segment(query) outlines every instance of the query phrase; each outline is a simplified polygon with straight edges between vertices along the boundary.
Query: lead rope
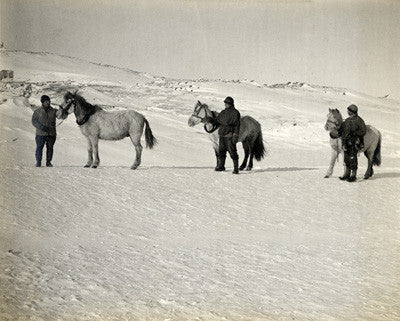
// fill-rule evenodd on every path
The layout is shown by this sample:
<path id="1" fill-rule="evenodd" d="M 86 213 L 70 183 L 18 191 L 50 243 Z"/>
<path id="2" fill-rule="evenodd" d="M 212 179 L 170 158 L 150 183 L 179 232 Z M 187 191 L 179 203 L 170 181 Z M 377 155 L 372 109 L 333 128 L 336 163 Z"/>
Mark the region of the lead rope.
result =
<path id="1" fill-rule="evenodd" d="M 63 111 L 66 110 L 67 113 L 69 109 L 72 102 L 68 104 L 67 105 L 65 108 L 65 109 L 60 105 L 58 104 L 53 104 L 61 108 Z M 63 119 L 57 124 L 56 123 L 56 127 L 60 126 L 64 121 L 64 120 L 67 118 Z"/>
<path id="2" fill-rule="evenodd" d="M 65 119 L 62 119 L 57 125 L 56 123 L 56 127 L 60 126 L 63 122 Z M 62 106 L 58 104 L 53 104 L 57 106 L 58 106 L 63 110 Z"/>

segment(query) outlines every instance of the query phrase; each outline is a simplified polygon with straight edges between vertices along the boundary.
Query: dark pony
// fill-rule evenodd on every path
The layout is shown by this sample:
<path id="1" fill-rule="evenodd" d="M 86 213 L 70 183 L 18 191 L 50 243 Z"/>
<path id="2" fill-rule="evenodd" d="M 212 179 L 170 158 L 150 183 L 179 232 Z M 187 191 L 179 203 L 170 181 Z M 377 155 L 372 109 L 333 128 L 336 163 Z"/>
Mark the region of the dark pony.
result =
<path id="1" fill-rule="evenodd" d="M 266 151 L 263 141 L 261 127 L 260 123 L 250 116 L 245 116 L 240 118 L 240 131 L 238 140 L 242 143 L 245 154 L 244 159 L 239 169 L 242 170 L 245 168 L 250 171 L 253 167 L 253 156 L 257 161 L 261 161 L 264 158 Z M 205 131 L 209 133 L 209 137 L 212 142 L 216 157 L 218 161 L 219 136 L 216 131 L 217 127 L 213 121 L 218 115 L 218 113 L 210 110 L 208 106 L 198 101 L 195 106 L 194 110 L 188 121 L 188 125 L 191 127 L 203 122 Z M 249 163 L 247 167 L 246 166 L 249 158 Z"/>
<path id="2" fill-rule="evenodd" d="M 145 117 L 141 114 L 132 110 L 117 111 L 109 112 L 104 110 L 99 106 L 90 104 L 80 94 L 68 92 L 64 95 L 64 102 L 62 106 L 63 110 L 64 120 L 68 115 L 68 110 L 72 107 L 78 124 L 83 135 L 87 138 L 88 146 L 88 160 L 85 167 L 97 168 L 100 162 L 98 151 L 98 139 L 109 140 L 119 140 L 129 136 L 136 150 L 136 157 L 131 169 L 135 169 L 141 164 L 141 155 L 142 151 L 141 138 L 145 126 L 145 135 L 146 147 L 153 148 L 157 142 Z"/>

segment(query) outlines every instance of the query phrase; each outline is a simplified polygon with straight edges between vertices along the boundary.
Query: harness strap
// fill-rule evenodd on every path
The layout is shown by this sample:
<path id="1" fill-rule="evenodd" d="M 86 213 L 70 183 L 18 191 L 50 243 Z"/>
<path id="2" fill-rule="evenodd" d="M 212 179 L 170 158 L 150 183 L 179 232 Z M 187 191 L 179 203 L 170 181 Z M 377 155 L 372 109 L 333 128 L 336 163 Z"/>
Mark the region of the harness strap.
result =
<path id="1" fill-rule="evenodd" d="M 204 120 L 205 122 L 204 126 L 204 130 L 208 133 L 212 133 L 218 129 L 220 125 L 215 123 L 216 122 L 210 122 L 209 120 L 210 118 L 214 120 L 215 120 L 216 116 L 214 111 L 211 111 L 212 115 L 212 117 L 207 117 L 207 114 Z M 207 123 L 211 123 L 213 126 L 210 131 L 207 128 Z"/>
<path id="2" fill-rule="evenodd" d="M 80 121 L 79 122 L 76 118 L 76 123 L 80 126 L 86 123 L 89 119 L 96 111 L 97 110 L 94 110 L 84 116 L 84 118 Z"/>

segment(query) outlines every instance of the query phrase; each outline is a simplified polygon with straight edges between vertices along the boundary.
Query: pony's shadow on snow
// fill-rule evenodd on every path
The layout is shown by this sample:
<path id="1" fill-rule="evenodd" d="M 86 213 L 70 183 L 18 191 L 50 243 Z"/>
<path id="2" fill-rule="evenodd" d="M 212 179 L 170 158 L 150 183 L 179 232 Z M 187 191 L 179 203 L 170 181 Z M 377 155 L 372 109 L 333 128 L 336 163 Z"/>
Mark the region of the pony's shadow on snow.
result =
<path id="1" fill-rule="evenodd" d="M 215 167 L 207 166 L 163 166 L 159 165 L 153 166 L 146 165 L 144 166 L 139 166 L 135 171 L 147 170 L 156 169 L 194 169 L 192 170 L 199 169 L 204 169 L 213 170 L 214 168 Z M 96 168 L 88 167 L 83 166 L 85 165 L 59 165 L 53 167 L 62 168 L 81 168 L 88 171 L 91 170 L 95 170 L 97 171 L 103 169 L 130 169 L 130 165 L 101 165 Z"/>
<path id="2" fill-rule="evenodd" d="M 366 182 L 381 179 L 396 178 L 400 178 L 400 172 L 388 172 L 386 173 L 375 173 L 372 177 L 367 180 L 364 179 L 360 182 Z"/>
<path id="3" fill-rule="evenodd" d="M 241 173 L 246 174 L 254 174 L 268 172 L 285 172 L 304 171 L 308 171 L 319 170 L 319 168 L 299 167 L 269 167 L 271 168 L 258 169 L 254 169 L 251 171 L 241 171 Z"/>
<path id="4" fill-rule="evenodd" d="M 244 170 L 240 171 L 240 174 L 254 174 L 266 172 L 281 172 L 304 171 L 317 170 L 320 168 L 312 168 L 290 167 L 283 167 L 281 168 L 275 168 L 255 169 L 248 171 Z M 158 169 L 172 169 L 193 170 L 210 170 L 214 171 L 214 167 L 208 166 L 145 166 L 143 167 L 142 167 L 137 168 L 143 170 Z M 224 172 L 228 172 L 232 170 L 234 168 L 227 168 Z"/>
<path id="5" fill-rule="evenodd" d="M 308 171 L 319 170 L 319 168 L 295 167 L 269 167 L 271 168 L 258 169 L 254 169 L 250 171 L 244 170 L 240 171 L 241 174 L 254 174 L 268 172 L 285 172 L 304 171 Z M 214 170 L 214 166 L 168 166 L 156 165 L 154 166 L 140 166 L 135 170 L 137 171 L 150 170 L 154 169 L 171 170 Z M 85 168 L 85 170 L 98 170 L 102 168 L 106 169 L 117 168 L 124 168 L 129 169 L 129 166 L 117 165 L 101 165 L 97 168 Z M 84 168 L 84 165 L 65 165 L 57 167 L 66 168 Z M 227 168 L 226 172 L 231 170 L 233 168 Z"/>
<path id="6" fill-rule="evenodd" d="M 214 168 L 215 167 L 207 166 L 165 166 L 157 165 L 155 166 L 143 166 L 138 167 L 139 171 L 141 168 L 141 170 L 160 169 L 174 169 L 191 170 L 202 169 L 213 170 Z"/>

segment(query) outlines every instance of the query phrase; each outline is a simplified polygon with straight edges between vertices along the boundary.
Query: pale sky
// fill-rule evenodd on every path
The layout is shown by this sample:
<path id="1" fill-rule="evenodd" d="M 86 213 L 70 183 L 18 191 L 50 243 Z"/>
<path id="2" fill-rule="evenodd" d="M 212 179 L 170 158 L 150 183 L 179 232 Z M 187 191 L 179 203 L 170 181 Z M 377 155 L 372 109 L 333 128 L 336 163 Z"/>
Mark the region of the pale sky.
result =
<path id="1" fill-rule="evenodd" d="M 251 79 L 268 84 L 291 81 L 298 81 L 321 85 L 345 87 L 378 96 L 389 94 L 400 99 L 400 0 L 348 0 L 344 1 L 258 0 L 202 0 L 150 0 L 140 1 L 118 0 L 111 1 L 89 0 L 1 0 L 1 39 L 8 49 L 48 52 L 81 58 L 89 61 L 120 66 L 161 76 L 180 78 L 200 78 Z"/>

